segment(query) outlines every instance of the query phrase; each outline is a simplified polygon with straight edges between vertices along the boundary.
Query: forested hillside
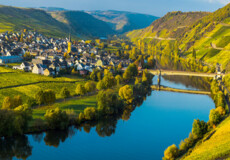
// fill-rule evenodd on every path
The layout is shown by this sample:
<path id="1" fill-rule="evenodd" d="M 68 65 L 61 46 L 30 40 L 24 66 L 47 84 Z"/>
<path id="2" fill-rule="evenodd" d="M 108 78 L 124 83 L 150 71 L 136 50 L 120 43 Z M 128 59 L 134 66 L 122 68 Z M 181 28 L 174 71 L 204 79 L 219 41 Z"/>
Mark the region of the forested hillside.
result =
<path id="1" fill-rule="evenodd" d="M 56 11 L 52 12 L 48 12 L 50 13 L 52 17 L 61 22 L 67 24 L 71 29 L 71 33 L 72 31 L 82 35 L 88 36 L 99 37 L 110 35 L 115 33 L 111 27 L 105 22 L 97 19 L 90 15 L 84 12 L 80 11 Z"/>
<path id="2" fill-rule="evenodd" d="M 86 12 L 92 15 L 96 18 L 106 22 L 115 30 L 119 33 L 122 33 L 130 31 L 135 29 L 139 29 L 144 28 L 148 26 L 154 21 L 159 18 L 151 15 L 136 13 L 131 12 L 119 11 L 110 10 L 108 11 L 88 11 Z"/>
<path id="3" fill-rule="evenodd" d="M 230 3 L 224 7 L 212 13 L 200 12 L 190 12 L 186 13 L 180 12 L 175 12 L 169 13 L 160 19 L 159 19 L 154 22 L 148 27 L 144 29 L 140 30 L 130 31 L 127 35 L 132 41 L 141 43 L 156 45 L 160 46 L 161 50 L 168 49 L 164 52 L 169 52 L 174 47 L 168 47 L 176 43 L 180 51 L 180 56 L 192 57 L 195 51 L 195 57 L 197 60 L 201 60 L 214 65 L 217 63 L 221 63 L 224 70 L 229 71 L 230 65 L 230 15 Z"/>
<path id="4" fill-rule="evenodd" d="M 43 33 L 50 36 L 61 36 L 59 37 L 65 36 L 66 31 L 68 31 L 68 26 L 62 23 L 61 23 L 54 19 L 48 14 L 44 11 L 35 9 L 15 8 L 15 7 L 4 6 L 0 6 L 0 32 L 11 31 L 20 31 L 23 29 L 35 30 L 41 33 Z"/>

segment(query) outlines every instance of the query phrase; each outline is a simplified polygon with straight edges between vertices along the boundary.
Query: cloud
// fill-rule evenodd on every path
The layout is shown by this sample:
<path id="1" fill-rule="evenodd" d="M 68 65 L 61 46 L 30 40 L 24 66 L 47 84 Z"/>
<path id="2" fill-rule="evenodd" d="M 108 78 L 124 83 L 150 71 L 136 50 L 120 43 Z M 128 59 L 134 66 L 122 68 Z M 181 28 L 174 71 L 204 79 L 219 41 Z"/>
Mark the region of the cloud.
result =
<path id="1" fill-rule="evenodd" d="M 208 1 L 210 3 L 218 3 L 226 5 L 226 4 L 230 3 L 230 0 L 205 0 Z"/>

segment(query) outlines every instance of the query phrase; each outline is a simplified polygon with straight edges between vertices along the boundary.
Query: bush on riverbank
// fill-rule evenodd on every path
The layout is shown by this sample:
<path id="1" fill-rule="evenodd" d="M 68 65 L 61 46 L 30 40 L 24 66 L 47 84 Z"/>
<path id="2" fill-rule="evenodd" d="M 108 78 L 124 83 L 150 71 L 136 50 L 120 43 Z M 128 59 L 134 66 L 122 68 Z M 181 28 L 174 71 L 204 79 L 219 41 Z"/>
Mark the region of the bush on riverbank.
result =
<path id="1" fill-rule="evenodd" d="M 66 129 L 69 124 L 69 118 L 65 111 L 63 111 L 58 108 L 54 109 L 51 109 L 46 111 L 45 118 L 46 122 L 48 123 L 48 127 L 51 129 L 62 129 L 60 130 Z"/>

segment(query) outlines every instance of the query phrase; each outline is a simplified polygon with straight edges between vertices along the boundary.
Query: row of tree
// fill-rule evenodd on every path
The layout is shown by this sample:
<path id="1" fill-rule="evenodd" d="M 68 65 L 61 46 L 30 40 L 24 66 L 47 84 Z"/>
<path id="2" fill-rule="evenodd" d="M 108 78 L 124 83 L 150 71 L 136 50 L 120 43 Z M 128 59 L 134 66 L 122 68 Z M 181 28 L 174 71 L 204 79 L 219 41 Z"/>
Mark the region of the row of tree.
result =
<path id="1" fill-rule="evenodd" d="M 210 112 L 209 116 L 209 120 L 207 123 L 198 119 L 193 121 L 193 126 L 192 131 L 189 135 L 189 137 L 180 142 L 179 148 L 174 144 L 166 149 L 164 153 L 164 160 L 168 160 L 175 159 L 187 152 L 189 149 L 193 147 L 196 142 L 203 138 L 205 134 L 209 132 L 214 128 L 225 118 L 226 114 L 228 111 L 228 107 L 226 106 L 224 94 L 221 92 L 219 87 L 216 81 L 214 79 L 211 84 L 211 87 L 212 97 L 215 103 L 216 107 L 216 109 L 212 109 Z"/>

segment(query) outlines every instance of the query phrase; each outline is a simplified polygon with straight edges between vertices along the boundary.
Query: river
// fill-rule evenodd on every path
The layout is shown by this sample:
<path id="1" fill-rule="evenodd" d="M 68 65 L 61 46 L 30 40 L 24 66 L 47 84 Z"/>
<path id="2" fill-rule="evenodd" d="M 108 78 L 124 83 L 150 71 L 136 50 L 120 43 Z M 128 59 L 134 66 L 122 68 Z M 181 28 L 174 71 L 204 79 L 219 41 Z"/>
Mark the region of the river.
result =
<path id="1" fill-rule="evenodd" d="M 146 98 L 142 105 L 136 108 L 126 120 L 122 120 L 106 122 L 102 122 L 95 127 L 86 127 L 79 129 L 72 127 L 65 131 L 52 131 L 40 134 L 28 135 L 9 140 L 0 140 L 0 148 L 3 146 L 4 150 L 0 151 L 0 159 L 15 157 L 12 159 L 25 158 L 35 160 L 64 160 L 75 160 L 73 159 L 85 160 L 158 160 L 162 159 L 164 151 L 168 146 L 174 144 L 179 145 L 180 141 L 188 136 L 192 128 L 193 120 L 198 118 L 207 121 L 210 110 L 215 107 L 214 103 L 210 97 L 206 95 L 201 95 L 180 93 L 160 91 L 152 91 L 151 95 Z M 182 80 L 190 78 L 186 77 L 180 77 L 179 79 L 167 76 L 169 77 L 162 78 L 161 85 L 183 89 L 194 89 L 205 90 L 208 86 L 197 85 L 198 87 L 188 84 L 188 80 Z M 157 83 L 157 75 L 153 80 L 154 85 Z M 195 79 L 194 81 L 198 82 L 200 81 Z"/>

